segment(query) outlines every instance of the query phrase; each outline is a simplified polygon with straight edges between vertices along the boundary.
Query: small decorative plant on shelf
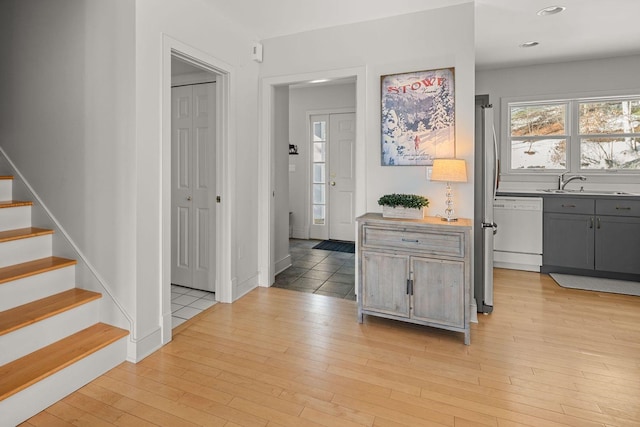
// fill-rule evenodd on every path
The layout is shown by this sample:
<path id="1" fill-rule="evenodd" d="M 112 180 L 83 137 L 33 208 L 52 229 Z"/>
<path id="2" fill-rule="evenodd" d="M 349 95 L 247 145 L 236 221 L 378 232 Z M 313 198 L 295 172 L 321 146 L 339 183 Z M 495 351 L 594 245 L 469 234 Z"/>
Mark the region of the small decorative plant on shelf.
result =
<path id="1" fill-rule="evenodd" d="M 420 219 L 424 217 L 425 208 L 428 207 L 429 203 L 428 199 L 422 196 L 410 194 L 394 194 L 383 195 L 378 201 L 378 204 L 383 207 L 383 217 L 394 218 L 401 218 Z"/>

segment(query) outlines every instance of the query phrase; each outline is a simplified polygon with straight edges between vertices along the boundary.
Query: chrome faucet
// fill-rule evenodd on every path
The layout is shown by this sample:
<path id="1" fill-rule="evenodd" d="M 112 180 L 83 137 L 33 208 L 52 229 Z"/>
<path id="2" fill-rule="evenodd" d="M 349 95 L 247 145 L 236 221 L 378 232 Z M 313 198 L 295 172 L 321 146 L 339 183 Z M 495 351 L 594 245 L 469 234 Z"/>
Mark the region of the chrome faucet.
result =
<path id="1" fill-rule="evenodd" d="M 588 178 L 582 175 L 576 175 L 572 176 L 565 180 L 564 178 L 565 176 L 568 172 L 566 172 L 558 176 L 558 190 L 563 190 L 568 183 L 574 180 L 578 179 L 582 181 L 584 181 Z"/>

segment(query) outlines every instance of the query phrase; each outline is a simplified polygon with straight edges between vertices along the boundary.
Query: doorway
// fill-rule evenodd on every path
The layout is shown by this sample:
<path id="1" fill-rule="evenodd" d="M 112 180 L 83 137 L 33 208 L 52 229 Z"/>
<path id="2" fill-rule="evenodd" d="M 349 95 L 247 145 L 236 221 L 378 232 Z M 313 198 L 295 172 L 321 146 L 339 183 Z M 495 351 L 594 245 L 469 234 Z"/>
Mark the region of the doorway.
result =
<path id="1" fill-rule="evenodd" d="M 273 249 L 273 243 L 276 238 L 274 231 L 274 219 L 281 216 L 274 201 L 274 196 L 278 190 L 275 186 L 274 149 L 279 142 L 274 136 L 273 127 L 279 112 L 273 103 L 276 88 L 284 86 L 292 87 L 302 85 L 308 85 L 310 81 L 327 79 L 331 80 L 350 79 L 355 85 L 355 105 L 366 105 L 366 71 L 364 67 L 354 68 L 299 75 L 263 78 L 261 82 L 262 99 L 261 104 L 261 126 L 260 133 L 265 140 L 260 146 L 260 184 L 259 199 L 260 211 L 264 213 L 259 219 L 259 232 L 258 249 L 260 273 L 259 286 L 270 286 L 275 282 L 276 258 Z M 354 158 L 353 170 L 355 186 L 353 197 L 354 217 L 366 211 L 364 173 L 365 169 L 364 144 L 364 124 L 365 110 L 356 108 L 355 117 L 355 134 L 354 151 L 363 154 Z M 295 218 L 304 218 L 307 224 L 302 233 L 308 238 L 311 219 L 310 194 L 310 185 L 311 171 L 308 166 L 309 159 L 302 156 L 291 156 L 288 171 L 296 176 L 289 175 L 289 183 L 301 183 L 304 187 L 304 203 L 307 207 L 302 207 L 298 214 L 293 213 L 294 220 L 293 233 L 297 232 Z M 308 129 L 309 117 L 301 122 L 306 130 L 301 139 L 293 141 L 294 145 L 301 144 L 308 146 Z M 303 168 L 290 162 L 295 159 L 305 164 Z M 291 115 L 300 109 L 291 108 Z M 331 111 L 315 111 L 319 113 L 330 113 Z"/>
<path id="2" fill-rule="evenodd" d="M 216 74 L 173 56 L 171 71 L 172 79 L 171 86 L 171 299 L 172 327 L 177 326 L 215 303 L 216 253 L 215 249 L 216 233 L 216 208 L 215 204 L 216 190 Z"/>
<path id="3" fill-rule="evenodd" d="M 310 197 L 311 215 L 311 220 L 309 237 L 313 239 L 351 241 L 355 241 L 355 113 L 332 113 L 334 114 L 311 115 L 309 124 L 310 134 L 310 150 L 313 154 L 310 159 L 312 173 Z"/>
<path id="4" fill-rule="evenodd" d="M 161 289 L 160 307 L 161 313 L 161 340 L 164 345 L 172 339 L 173 320 L 172 315 L 171 256 L 173 241 L 171 220 L 172 216 L 172 193 L 171 94 L 173 61 L 178 60 L 196 69 L 198 73 L 206 73 L 215 76 L 216 85 L 215 96 L 215 143 L 213 147 L 213 167 L 209 169 L 215 176 L 215 189 L 211 189 L 209 193 L 215 209 L 215 218 L 211 225 L 216 237 L 211 249 L 213 272 L 209 274 L 215 290 L 215 300 L 221 302 L 231 302 L 233 294 L 231 275 L 231 236 L 229 232 L 232 215 L 230 203 L 224 203 L 230 193 L 229 187 L 233 185 L 228 165 L 236 162 L 229 151 L 229 123 L 235 119 L 234 109 L 230 107 L 231 79 L 234 67 L 202 51 L 181 42 L 165 34 L 163 38 L 162 83 L 162 114 L 161 197 L 161 248 L 161 279 L 159 285 Z M 202 83 L 198 81 L 187 81 L 190 77 L 181 77 L 180 83 Z M 205 292 L 193 289 L 192 292 Z"/>

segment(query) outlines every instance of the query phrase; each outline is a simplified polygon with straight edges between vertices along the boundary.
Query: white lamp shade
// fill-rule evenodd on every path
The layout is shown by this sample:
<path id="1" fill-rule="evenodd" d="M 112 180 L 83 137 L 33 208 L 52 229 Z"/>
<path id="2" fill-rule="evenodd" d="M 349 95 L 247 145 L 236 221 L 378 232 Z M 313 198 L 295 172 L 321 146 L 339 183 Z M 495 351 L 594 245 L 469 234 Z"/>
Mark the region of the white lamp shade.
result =
<path id="1" fill-rule="evenodd" d="M 447 158 L 445 159 L 434 159 L 431 176 L 431 181 L 460 182 L 467 182 L 466 164 L 464 160 L 458 159 Z"/>

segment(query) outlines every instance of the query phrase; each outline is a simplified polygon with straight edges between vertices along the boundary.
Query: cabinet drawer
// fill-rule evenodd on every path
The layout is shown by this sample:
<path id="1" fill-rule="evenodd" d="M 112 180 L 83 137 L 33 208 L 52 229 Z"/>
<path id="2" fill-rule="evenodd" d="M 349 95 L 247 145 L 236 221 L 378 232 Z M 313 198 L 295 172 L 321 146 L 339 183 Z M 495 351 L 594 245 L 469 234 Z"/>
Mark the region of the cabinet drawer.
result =
<path id="1" fill-rule="evenodd" d="M 464 257 L 464 249 L 465 245 L 463 233 L 435 231 L 406 229 L 395 229 L 369 226 L 363 226 L 362 245 L 365 247 L 399 249 L 410 251 L 419 251 L 423 253 L 460 257 Z"/>
<path id="2" fill-rule="evenodd" d="M 595 207 L 595 200 L 591 199 L 575 198 L 553 198 L 549 197 L 544 199 L 544 212 L 568 213 L 581 214 L 593 214 Z"/>
<path id="3" fill-rule="evenodd" d="M 614 200 L 610 199 L 604 199 L 596 200 L 596 214 L 601 215 L 624 216 L 629 216 L 640 217 L 640 201 L 636 200 L 629 200 L 622 198 Z"/>

